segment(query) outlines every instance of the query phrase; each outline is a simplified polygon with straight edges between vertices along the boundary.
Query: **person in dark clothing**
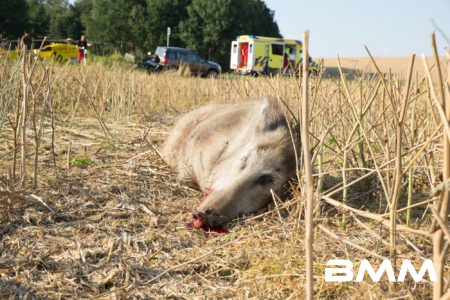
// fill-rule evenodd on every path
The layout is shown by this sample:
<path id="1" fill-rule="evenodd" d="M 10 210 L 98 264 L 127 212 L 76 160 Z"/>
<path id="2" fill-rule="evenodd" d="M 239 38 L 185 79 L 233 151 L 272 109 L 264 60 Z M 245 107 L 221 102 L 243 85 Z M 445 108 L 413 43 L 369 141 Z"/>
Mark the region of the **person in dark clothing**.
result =
<path id="1" fill-rule="evenodd" d="M 90 44 L 92 43 L 88 43 L 86 40 L 84 35 L 82 35 L 79 42 L 77 43 L 78 53 L 78 58 L 79 62 L 83 62 L 85 58 L 86 52 L 87 47 L 92 45 Z"/>
<path id="2" fill-rule="evenodd" d="M 25 31 L 23 36 L 22 37 L 20 41 L 20 46 L 22 50 L 24 46 L 27 50 L 31 50 L 32 48 L 33 40 L 31 36 L 29 35 L 28 31 Z"/>

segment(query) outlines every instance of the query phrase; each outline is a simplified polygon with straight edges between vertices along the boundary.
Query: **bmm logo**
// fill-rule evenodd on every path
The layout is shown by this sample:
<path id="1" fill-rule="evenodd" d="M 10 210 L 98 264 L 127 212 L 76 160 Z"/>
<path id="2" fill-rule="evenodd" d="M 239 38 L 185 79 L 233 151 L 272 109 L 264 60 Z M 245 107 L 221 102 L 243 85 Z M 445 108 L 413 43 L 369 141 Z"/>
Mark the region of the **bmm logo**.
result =
<path id="1" fill-rule="evenodd" d="M 359 282 L 363 281 L 364 275 L 367 271 L 368 276 L 375 282 L 378 282 L 385 272 L 390 282 L 404 282 L 407 273 L 409 272 L 412 278 L 416 283 L 422 280 L 426 272 L 428 271 L 430 281 L 434 283 L 437 279 L 435 270 L 432 262 L 430 259 L 426 259 L 417 273 L 411 262 L 407 259 L 404 260 L 401 266 L 397 279 L 396 279 L 390 260 L 384 260 L 377 271 L 375 272 L 368 260 L 364 259 L 361 262 L 355 281 Z M 350 260 L 338 259 L 332 259 L 327 262 L 325 266 L 340 266 L 339 268 L 333 267 L 325 267 L 325 282 L 347 282 L 352 281 L 354 277 L 353 268 L 353 264 Z"/>

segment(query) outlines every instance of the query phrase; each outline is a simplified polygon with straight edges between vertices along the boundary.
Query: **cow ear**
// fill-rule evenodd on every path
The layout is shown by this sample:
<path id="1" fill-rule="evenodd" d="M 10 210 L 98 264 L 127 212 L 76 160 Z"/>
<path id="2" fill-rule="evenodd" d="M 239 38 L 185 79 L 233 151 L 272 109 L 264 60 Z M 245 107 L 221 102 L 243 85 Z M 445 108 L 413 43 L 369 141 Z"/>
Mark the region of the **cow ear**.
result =
<path id="1" fill-rule="evenodd" d="M 273 131 L 280 127 L 287 127 L 286 119 L 277 101 L 274 97 L 266 97 L 261 98 L 260 106 L 261 110 L 262 118 L 262 127 L 264 132 Z"/>

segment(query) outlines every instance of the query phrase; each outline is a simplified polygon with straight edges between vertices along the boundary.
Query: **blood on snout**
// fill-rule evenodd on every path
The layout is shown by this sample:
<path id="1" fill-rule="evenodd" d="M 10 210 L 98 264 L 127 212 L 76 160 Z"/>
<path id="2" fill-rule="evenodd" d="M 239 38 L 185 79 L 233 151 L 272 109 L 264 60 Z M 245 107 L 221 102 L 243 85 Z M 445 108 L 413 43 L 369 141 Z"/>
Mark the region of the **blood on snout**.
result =
<path id="1" fill-rule="evenodd" d="M 187 227 L 192 229 L 199 230 L 201 229 L 206 232 L 213 232 L 221 234 L 226 233 L 228 233 L 228 230 L 223 228 L 213 228 L 209 227 L 205 224 L 203 224 L 200 220 L 200 223 L 198 219 L 194 219 L 188 223 L 187 226 Z"/>
<path id="2" fill-rule="evenodd" d="M 193 228 L 198 229 L 202 228 L 202 227 L 204 224 L 201 218 L 199 218 L 195 216 L 194 217 L 192 221 L 191 220 L 193 227 Z"/>
<path id="3" fill-rule="evenodd" d="M 228 233 L 228 230 L 225 229 L 220 227 L 213 228 L 208 226 L 202 219 L 201 215 L 197 213 L 194 213 L 193 218 L 187 225 L 188 228 L 191 228 L 197 230 L 201 229 L 206 232 L 224 233 Z"/>

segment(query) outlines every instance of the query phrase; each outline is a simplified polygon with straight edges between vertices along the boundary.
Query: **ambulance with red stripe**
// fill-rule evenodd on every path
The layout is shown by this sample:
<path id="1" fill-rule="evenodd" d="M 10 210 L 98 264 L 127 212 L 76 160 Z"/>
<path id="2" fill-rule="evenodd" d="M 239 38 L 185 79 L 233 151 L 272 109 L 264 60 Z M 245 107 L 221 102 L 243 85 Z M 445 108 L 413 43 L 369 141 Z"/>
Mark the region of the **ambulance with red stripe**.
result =
<path id="1" fill-rule="evenodd" d="M 271 74 L 294 75 L 298 75 L 301 68 L 303 59 L 302 50 L 302 42 L 298 40 L 266 37 L 251 35 L 237 36 L 236 40 L 231 43 L 231 51 L 230 68 L 237 73 L 244 74 Z M 309 58 L 309 71 L 312 73 L 318 73 L 318 65 Z"/>

